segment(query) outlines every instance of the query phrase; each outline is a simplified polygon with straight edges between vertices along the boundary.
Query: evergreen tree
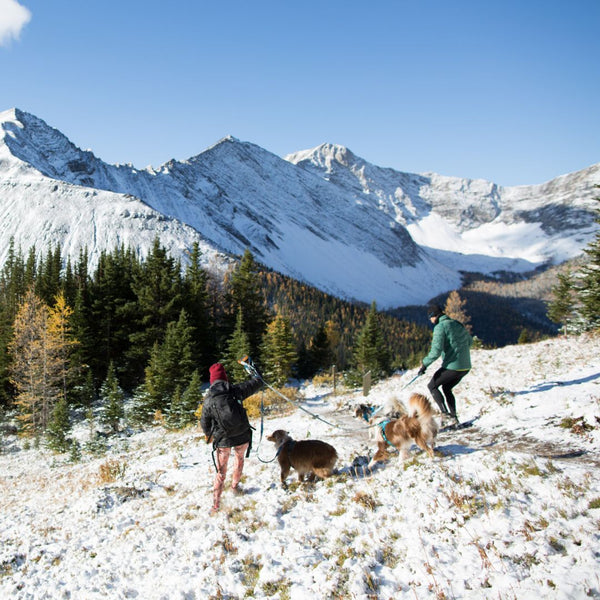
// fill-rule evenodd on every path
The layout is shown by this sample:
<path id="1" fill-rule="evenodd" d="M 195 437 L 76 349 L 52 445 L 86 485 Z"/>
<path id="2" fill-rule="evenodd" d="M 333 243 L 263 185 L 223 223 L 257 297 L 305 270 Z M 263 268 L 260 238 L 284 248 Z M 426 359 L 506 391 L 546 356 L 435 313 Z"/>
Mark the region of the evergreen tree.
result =
<path id="1" fill-rule="evenodd" d="M 9 347 L 12 336 L 12 320 L 9 320 L 8 310 L 4 309 L 0 309 L 0 408 L 10 406 L 13 395 L 13 391 L 10 379 L 9 367 L 11 362 L 9 351 Z"/>
<path id="2" fill-rule="evenodd" d="M 112 360 L 122 383 L 129 390 L 138 383 L 141 376 L 137 366 L 133 367 L 124 358 L 131 345 L 130 336 L 138 328 L 137 315 L 135 308 L 136 296 L 132 288 L 134 278 L 140 267 L 139 263 L 131 250 L 121 247 L 116 249 L 111 253 L 103 252 L 100 257 L 93 277 L 87 291 L 83 290 L 78 314 L 84 319 L 85 335 L 82 341 L 85 345 L 83 351 L 85 357 L 89 357 L 89 363 L 96 381 L 104 381 L 109 365 Z"/>
<path id="3" fill-rule="evenodd" d="M 160 348 L 158 342 L 156 342 L 151 352 L 150 359 L 145 371 L 145 378 L 143 382 L 136 391 L 134 397 L 132 413 L 132 421 L 142 424 L 150 423 L 157 411 L 163 411 L 169 406 L 169 399 L 166 395 L 167 384 L 163 378 L 163 373 L 161 366 Z"/>
<path id="4" fill-rule="evenodd" d="M 564 334 L 567 334 L 568 325 L 575 317 L 575 293 L 573 277 L 571 271 L 557 274 L 558 282 L 552 289 L 553 300 L 548 303 L 547 317 L 553 322 L 562 325 Z"/>
<path id="5" fill-rule="evenodd" d="M 37 266 L 37 257 L 35 245 L 30 247 L 25 265 L 24 280 L 25 289 L 28 290 L 32 288 L 36 280 Z"/>
<path id="6" fill-rule="evenodd" d="M 260 285 L 260 279 L 257 273 L 257 266 L 251 253 L 247 248 L 237 268 L 233 272 L 228 283 L 228 292 L 227 296 L 231 315 L 237 315 L 238 309 L 242 311 L 244 326 L 247 333 L 250 346 L 250 355 L 256 356 L 258 352 L 268 319 L 268 314 L 264 297 Z"/>
<path id="7" fill-rule="evenodd" d="M 198 370 L 193 372 L 192 377 L 188 386 L 182 395 L 178 386 L 176 389 L 167 416 L 167 423 L 174 428 L 181 428 L 195 421 L 195 413 L 202 401 L 201 380 Z"/>
<path id="8" fill-rule="evenodd" d="M 102 424 L 109 427 L 112 433 L 118 433 L 121 421 L 125 417 L 124 404 L 125 394 L 119 385 L 113 362 L 110 362 L 106 379 L 101 387 L 100 396 L 103 403 L 103 408 L 100 419 Z"/>
<path id="9" fill-rule="evenodd" d="M 61 248 L 60 244 L 54 249 L 50 246 L 45 256 L 38 264 L 38 272 L 36 276 L 36 293 L 48 306 L 59 293 L 61 288 L 61 277 L 62 267 Z"/>
<path id="10" fill-rule="evenodd" d="M 316 372 L 316 369 L 312 361 L 304 340 L 301 340 L 300 344 L 297 350 L 297 358 L 294 371 L 298 379 L 308 379 L 314 376 Z"/>
<path id="11" fill-rule="evenodd" d="M 171 257 L 156 237 L 151 251 L 141 266 L 139 272 L 134 275 L 132 287 L 136 297 L 132 307 L 137 323 L 136 331 L 129 336 L 130 344 L 128 354 L 133 366 L 137 369 L 147 362 L 151 349 L 156 342 L 162 343 L 168 323 L 176 321 L 183 306 L 182 301 L 182 281 L 180 265 Z"/>
<path id="12" fill-rule="evenodd" d="M 12 323 L 27 291 L 27 287 L 25 273 L 25 264 L 20 248 L 17 252 L 14 247 L 14 240 L 12 237 L 9 244 L 8 254 L 1 272 L 0 273 L 0 291 L 2 307 L 6 312 L 7 319 Z"/>
<path id="13" fill-rule="evenodd" d="M 314 336 L 311 340 L 308 350 L 309 356 L 315 373 L 321 370 L 328 370 L 331 366 L 333 362 L 333 355 L 331 347 L 331 343 L 328 337 L 325 325 L 320 324 Z"/>
<path id="14" fill-rule="evenodd" d="M 10 380 L 10 374 L 9 369 L 11 361 L 9 347 L 12 336 L 12 325 L 25 293 L 25 264 L 21 252 L 15 250 L 13 237 L 11 238 L 5 263 L 0 273 L 0 407 L 7 407 L 11 404 L 14 394 L 14 390 Z"/>
<path id="15" fill-rule="evenodd" d="M 238 360 L 250 354 L 251 350 L 248 335 L 244 329 L 243 312 L 240 307 L 238 310 L 235 329 L 228 341 L 226 355 L 223 361 L 224 365 L 229 377 L 235 382 L 243 381 L 246 377 L 245 369 L 239 364 Z"/>
<path id="16" fill-rule="evenodd" d="M 93 359 L 89 353 L 93 345 L 89 333 L 87 310 L 84 298 L 85 291 L 81 288 L 75 293 L 73 313 L 69 321 L 73 336 L 78 342 L 71 350 L 71 360 L 74 367 L 70 374 L 71 387 L 70 404 L 77 404 L 81 406 L 86 406 L 90 405 L 89 394 L 89 385 L 93 383 L 93 376 L 90 364 Z"/>
<path id="17" fill-rule="evenodd" d="M 208 272 L 201 267 L 201 253 L 198 242 L 194 242 L 189 263 L 186 268 L 183 283 L 184 287 L 183 298 L 184 307 L 189 317 L 189 321 L 194 330 L 193 350 L 196 367 L 201 371 L 208 368 L 210 359 L 216 352 L 215 338 L 211 331 L 209 313 Z"/>
<path id="18" fill-rule="evenodd" d="M 264 336 L 261 351 L 262 363 L 264 371 L 264 376 L 272 381 L 274 386 L 283 386 L 292 374 L 292 367 L 297 358 L 293 337 L 290 325 L 288 320 L 279 315 L 267 326 L 267 330 Z"/>
<path id="19" fill-rule="evenodd" d="M 144 393 L 137 397 L 141 400 L 137 407 L 136 414 L 137 419 L 143 422 L 149 422 L 157 410 L 164 414 L 170 405 L 172 397 L 177 387 L 181 390 L 186 388 L 194 371 L 194 365 L 192 353 L 192 330 L 188 323 L 187 316 L 184 310 L 182 310 L 178 321 L 168 324 L 165 339 L 162 345 L 156 342 L 151 353 L 149 362 L 145 372 L 145 380 L 142 386 Z"/>
<path id="20" fill-rule="evenodd" d="M 68 437 L 68 433 L 71 427 L 68 404 L 66 396 L 62 396 L 55 405 L 52 411 L 52 415 L 46 431 L 46 435 L 48 447 L 57 452 L 65 452 L 69 450 L 71 442 Z"/>
<path id="21" fill-rule="evenodd" d="M 579 299 L 581 303 L 581 314 L 587 328 L 596 328 L 600 327 L 600 230 L 596 232 L 595 239 L 583 251 L 588 255 L 589 259 L 587 263 L 581 270 L 581 276 L 579 292 Z M 596 223 L 600 224 L 600 208 L 597 212 Z M 600 203 L 600 197 L 596 200 Z"/>
<path id="22" fill-rule="evenodd" d="M 85 409 L 90 409 L 95 401 L 96 399 L 96 389 L 94 383 L 93 375 L 90 369 L 88 367 L 85 371 L 85 376 L 82 380 L 81 385 L 74 388 L 73 393 L 81 407 Z"/>
<path id="23" fill-rule="evenodd" d="M 367 316 L 365 324 L 359 334 L 354 352 L 354 363 L 357 370 L 362 374 L 371 372 L 372 381 L 377 381 L 383 376 L 388 375 L 390 368 L 390 359 L 379 323 L 377 309 L 374 301 Z"/>
<path id="24" fill-rule="evenodd" d="M 167 394 L 171 394 L 178 385 L 182 389 L 186 388 L 195 369 L 195 362 L 193 354 L 193 345 L 194 331 L 189 322 L 186 310 L 181 310 L 177 321 L 168 323 L 161 349 L 161 364 L 165 379 L 168 379 Z"/>

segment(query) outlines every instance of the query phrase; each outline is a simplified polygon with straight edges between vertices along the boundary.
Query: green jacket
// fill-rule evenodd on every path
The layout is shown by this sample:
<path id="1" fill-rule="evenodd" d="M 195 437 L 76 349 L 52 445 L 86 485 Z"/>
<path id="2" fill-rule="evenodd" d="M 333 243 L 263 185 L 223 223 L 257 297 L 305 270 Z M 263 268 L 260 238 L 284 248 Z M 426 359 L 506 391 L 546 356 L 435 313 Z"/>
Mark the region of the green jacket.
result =
<path id="1" fill-rule="evenodd" d="M 471 335 L 461 323 L 443 314 L 439 319 L 433 330 L 433 337 L 430 352 L 422 361 L 423 365 L 427 367 L 434 362 L 437 358 L 442 357 L 442 368 L 460 371 L 469 370 L 471 367 L 470 354 L 470 348 L 473 342 Z"/>

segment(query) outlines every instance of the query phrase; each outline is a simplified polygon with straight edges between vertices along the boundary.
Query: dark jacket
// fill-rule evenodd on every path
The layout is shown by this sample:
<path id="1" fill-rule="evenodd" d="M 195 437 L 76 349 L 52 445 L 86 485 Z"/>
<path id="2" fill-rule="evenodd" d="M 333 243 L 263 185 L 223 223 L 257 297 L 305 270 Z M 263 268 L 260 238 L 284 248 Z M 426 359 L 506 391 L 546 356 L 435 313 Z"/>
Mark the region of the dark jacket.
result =
<path id="1" fill-rule="evenodd" d="M 471 366 L 470 355 L 470 348 L 473 342 L 471 335 L 461 323 L 442 314 L 439 319 L 433 330 L 433 337 L 430 351 L 428 355 L 423 359 L 422 363 L 426 367 L 433 363 L 438 357 L 442 356 L 442 368 L 459 371 L 463 371 L 470 370 Z"/>
<path id="2" fill-rule="evenodd" d="M 228 381 L 219 380 L 215 381 L 210 387 L 204 399 L 201 418 L 201 425 L 205 435 L 212 438 L 217 447 L 229 447 L 238 446 L 251 441 L 252 434 L 252 430 L 249 424 L 246 433 L 229 438 L 221 428 L 218 419 L 216 415 L 215 398 L 220 395 L 228 395 L 240 403 L 247 398 L 260 390 L 263 384 L 261 378 L 255 377 L 247 381 L 232 386 Z"/>

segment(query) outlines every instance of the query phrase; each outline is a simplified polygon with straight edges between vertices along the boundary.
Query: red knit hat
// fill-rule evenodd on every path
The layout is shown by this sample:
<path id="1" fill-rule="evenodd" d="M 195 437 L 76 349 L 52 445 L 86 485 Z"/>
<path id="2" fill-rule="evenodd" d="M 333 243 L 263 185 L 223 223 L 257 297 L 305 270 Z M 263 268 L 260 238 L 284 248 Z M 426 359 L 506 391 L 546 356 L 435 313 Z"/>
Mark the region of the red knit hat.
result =
<path id="1" fill-rule="evenodd" d="M 212 385 L 215 381 L 219 380 L 228 381 L 227 375 L 223 366 L 219 363 L 215 363 L 209 368 L 210 378 L 210 385 Z"/>

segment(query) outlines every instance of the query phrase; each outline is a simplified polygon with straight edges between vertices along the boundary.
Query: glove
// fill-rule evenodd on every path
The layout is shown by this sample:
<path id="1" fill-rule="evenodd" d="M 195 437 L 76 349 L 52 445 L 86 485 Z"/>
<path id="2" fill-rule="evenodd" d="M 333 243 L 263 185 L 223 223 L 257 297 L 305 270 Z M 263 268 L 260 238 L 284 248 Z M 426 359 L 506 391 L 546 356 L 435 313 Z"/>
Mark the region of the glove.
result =
<path id="1" fill-rule="evenodd" d="M 262 380 L 262 376 L 259 370 L 254 363 L 250 357 L 246 356 L 238 361 L 243 367 L 250 376 L 258 377 Z"/>
<path id="2" fill-rule="evenodd" d="M 426 371 L 427 367 L 423 364 L 422 364 L 418 372 L 419 377 L 420 376 L 423 375 Z"/>

